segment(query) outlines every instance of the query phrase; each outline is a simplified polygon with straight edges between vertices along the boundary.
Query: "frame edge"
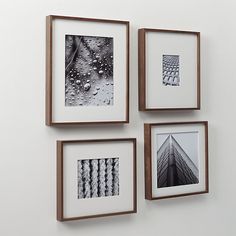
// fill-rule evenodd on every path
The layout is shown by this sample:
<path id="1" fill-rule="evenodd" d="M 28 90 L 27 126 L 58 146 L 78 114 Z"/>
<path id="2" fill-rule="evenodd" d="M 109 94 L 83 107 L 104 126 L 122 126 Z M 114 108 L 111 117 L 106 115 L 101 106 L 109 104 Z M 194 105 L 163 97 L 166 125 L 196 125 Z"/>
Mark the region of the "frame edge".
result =
<path id="1" fill-rule="evenodd" d="M 145 199 L 150 200 L 152 200 L 152 172 L 151 153 L 151 125 L 145 123 L 144 126 L 144 162 L 145 170 L 144 168 L 145 174 Z"/>
<path id="2" fill-rule="evenodd" d="M 63 216 L 63 142 L 61 141 L 57 141 L 57 220 L 59 221 L 63 221 L 65 220 Z"/>
<path id="3" fill-rule="evenodd" d="M 146 100 L 145 81 L 146 77 L 145 74 L 146 68 L 146 64 L 145 47 L 146 47 L 145 43 L 145 29 L 138 29 L 138 76 L 139 100 L 139 110 L 141 111 L 145 111 L 146 109 Z"/>
<path id="4" fill-rule="evenodd" d="M 52 23 L 53 17 L 49 15 L 50 16 L 46 16 L 46 102 L 46 109 L 45 113 L 46 117 L 46 125 L 51 126 L 52 124 Z"/>

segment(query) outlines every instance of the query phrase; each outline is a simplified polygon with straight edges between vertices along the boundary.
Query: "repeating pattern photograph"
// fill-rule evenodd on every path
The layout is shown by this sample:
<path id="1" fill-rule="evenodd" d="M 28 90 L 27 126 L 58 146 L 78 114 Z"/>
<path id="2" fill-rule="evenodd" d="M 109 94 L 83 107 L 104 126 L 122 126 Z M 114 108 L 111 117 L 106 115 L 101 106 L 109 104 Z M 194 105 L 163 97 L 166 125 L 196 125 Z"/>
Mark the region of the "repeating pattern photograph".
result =
<path id="1" fill-rule="evenodd" d="M 98 159 L 77 160 L 78 174 L 78 199 L 85 198 L 106 197 L 119 195 L 119 158 L 102 158 Z"/>
<path id="2" fill-rule="evenodd" d="M 179 68 L 179 55 L 163 55 L 163 67 L 162 65 L 163 71 L 163 85 L 167 86 L 180 86 Z"/>

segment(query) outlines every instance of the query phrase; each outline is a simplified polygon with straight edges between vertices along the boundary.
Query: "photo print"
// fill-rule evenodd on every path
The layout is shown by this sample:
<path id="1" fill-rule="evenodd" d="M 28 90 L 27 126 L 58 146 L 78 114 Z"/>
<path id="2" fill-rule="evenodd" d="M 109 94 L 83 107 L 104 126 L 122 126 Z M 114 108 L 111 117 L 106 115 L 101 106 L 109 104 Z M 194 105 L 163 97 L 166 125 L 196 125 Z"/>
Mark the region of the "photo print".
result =
<path id="1" fill-rule="evenodd" d="M 113 66 L 113 38 L 109 37 L 82 36 L 80 35 L 65 35 L 65 106 L 113 106 L 114 96 Z"/>
<path id="2" fill-rule="evenodd" d="M 174 186 L 195 184 L 199 183 L 198 156 L 198 132 L 181 132 L 179 133 L 173 133 L 157 134 L 157 153 L 156 151 L 157 159 L 157 188 L 171 187 Z"/>
<path id="3" fill-rule="evenodd" d="M 102 197 L 113 196 L 119 195 L 119 158 L 103 158 L 99 159 L 95 159 L 77 160 L 77 172 L 78 176 L 77 177 L 78 194 L 78 199 Z"/>
<path id="4" fill-rule="evenodd" d="M 168 86 L 180 86 L 179 68 L 179 55 L 163 55 L 162 58 L 162 71 L 163 85 Z"/>

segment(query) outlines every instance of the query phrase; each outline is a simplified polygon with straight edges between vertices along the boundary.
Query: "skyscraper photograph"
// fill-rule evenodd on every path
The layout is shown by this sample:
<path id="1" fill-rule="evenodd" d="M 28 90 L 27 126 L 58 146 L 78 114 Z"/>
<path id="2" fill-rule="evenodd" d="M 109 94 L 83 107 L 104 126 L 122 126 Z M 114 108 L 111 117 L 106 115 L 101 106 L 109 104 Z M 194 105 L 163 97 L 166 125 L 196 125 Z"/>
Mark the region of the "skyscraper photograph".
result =
<path id="1" fill-rule="evenodd" d="M 188 132 L 186 133 L 157 134 L 158 136 L 157 140 L 158 144 L 157 147 L 159 147 L 157 151 L 157 188 L 169 187 L 183 185 L 195 184 L 199 183 L 199 175 L 197 155 L 197 138 L 198 132 Z"/>

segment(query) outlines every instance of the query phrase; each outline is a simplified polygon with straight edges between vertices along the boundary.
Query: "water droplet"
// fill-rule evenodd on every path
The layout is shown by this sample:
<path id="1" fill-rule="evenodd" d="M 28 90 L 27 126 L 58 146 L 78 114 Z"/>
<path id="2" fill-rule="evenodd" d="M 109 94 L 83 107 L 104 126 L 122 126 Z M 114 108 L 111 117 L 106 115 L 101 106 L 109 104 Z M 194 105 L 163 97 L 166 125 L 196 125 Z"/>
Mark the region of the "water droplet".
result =
<path id="1" fill-rule="evenodd" d="M 99 72 L 99 74 L 103 74 L 103 70 L 99 70 L 98 74 Z"/>
<path id="2" fill-rule="evenodd" d="M 80 80 L 76 80 L 76 84 L 80 84 L 82 82 Z"/>
<path id="3" fill-rule="evenodd" d="M 93 95 L 96 95 L 98 92 L 96 89 L 93 93 Z"/>
<path id="4" fill-rule="evenodd" d="M 84 86 L 84 90 L 87 91 L 90 89 L 91 85 L 88 83 L 87 82 Z"/>
<path id="5" fill-rule="evenodd" d="M 96 87 L 97 90 L 100 90 L 100 87 Z"/>
<path id="6" fill-rule="evenodd" d="M 93 70 L 97 70 L 97 67 L 94 67 Z"/>
<path id="7" fill-rule="evenodd" d="M 107 85 L 109 85 L 108 81 L 106 84 Z"/>
<path id="8" fill-rule="evenodd" d="M 91 82 L 89 81 L 91 80 L 87 80 L 87 83 Z"/>

